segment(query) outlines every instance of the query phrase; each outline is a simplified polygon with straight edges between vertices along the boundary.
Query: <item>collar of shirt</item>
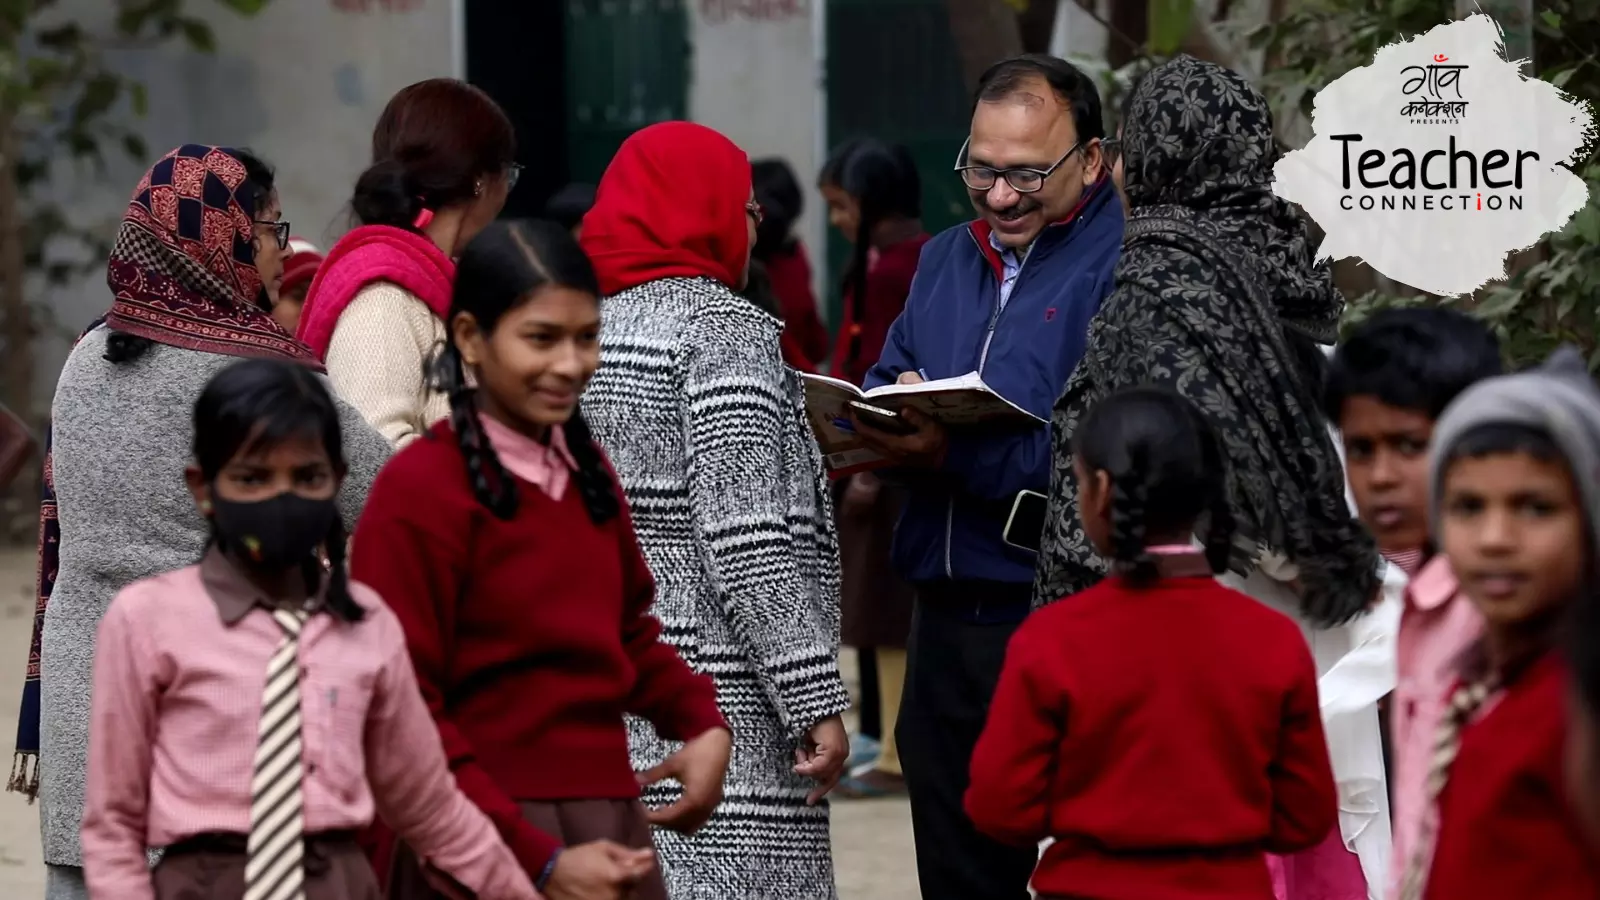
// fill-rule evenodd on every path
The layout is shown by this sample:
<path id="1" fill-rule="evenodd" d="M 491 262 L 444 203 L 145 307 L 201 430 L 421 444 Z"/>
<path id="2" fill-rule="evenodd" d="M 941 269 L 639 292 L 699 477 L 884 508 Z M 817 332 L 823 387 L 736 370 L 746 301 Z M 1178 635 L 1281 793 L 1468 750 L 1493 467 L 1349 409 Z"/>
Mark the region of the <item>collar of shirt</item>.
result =
<path id="1" fill-rule="evenodd" d="M 517 431 L 487 415 L 480 415 L 485 434 L 501 462 L 512 474 L 538 487 L 554 500 L 560 500 L 577 465 L 569 449 L 561 425 L 551 427 L 547 444 Z"/>
<path id="2" fill-rule="evenodd" d="M 1423 611 L 1429 611 L 1439 608 L 1458 592 L 1459 586 L 1448 559 L 1439 553 L 1417 572 L 1407 587 L 1407 597 L 1412 606 Z"/>
<path id="3" fill-rule="evenodd" d="M 990 230 L 989 241 L 991 245 L 1000 255 L 1003 263 L 1009 268 L 1019 268 L 1031 249 L 1032 242 L 1020 248 L 1013 248 L 1002 245 L 998 240 L 994 232 Z"/>
<path id="4" fill-rule="evenodd" d="M 207 552 L 200 565 L 201 581 L 208 595 L 216 605 L 220 616 L 225 625 L 232 626 L 244 618 L 253 608 L 258 607 L 268 610 L 299 607 L 310 611 L 322 608 L 327 579 L 322 577 L 317 593 L 308 597 L 303 589 L 290 596 L 273 597 L 256 585 L 214 544 Z"/>

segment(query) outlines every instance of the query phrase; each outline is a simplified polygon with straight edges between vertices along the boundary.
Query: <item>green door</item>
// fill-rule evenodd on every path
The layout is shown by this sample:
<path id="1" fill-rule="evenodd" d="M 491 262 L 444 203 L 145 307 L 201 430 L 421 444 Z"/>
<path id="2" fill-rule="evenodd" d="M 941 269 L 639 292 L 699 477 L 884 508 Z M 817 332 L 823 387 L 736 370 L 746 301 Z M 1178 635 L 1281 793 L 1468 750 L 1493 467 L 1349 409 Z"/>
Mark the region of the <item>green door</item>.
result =
<path id="1" fill-rule="evenodd" d="M 690 54 L 686 0 L 565 0 L 567 136 L 572 181 L 596 183 L 620 144 L 633 132 L 654 122 L 687 119 Z"/>
<path id="2" fill-rule="evenodd" d="M 923 188 L 923 215 L 926 229 L 932 234 L 973 217 L 966 192 L 951 169 L 970 124 L 969 101 L 950 28 L 946 0 L 827 0 L 827 142 L 830 149 L 854 137 L 870 137 L 906 145 L 917 162 Z M 828 252 L 830 288 L 827 293 L 830 322 L 838 322 L 842 300 L 837 282 L 849 260 L 847 243 L 830 231 Z"/>

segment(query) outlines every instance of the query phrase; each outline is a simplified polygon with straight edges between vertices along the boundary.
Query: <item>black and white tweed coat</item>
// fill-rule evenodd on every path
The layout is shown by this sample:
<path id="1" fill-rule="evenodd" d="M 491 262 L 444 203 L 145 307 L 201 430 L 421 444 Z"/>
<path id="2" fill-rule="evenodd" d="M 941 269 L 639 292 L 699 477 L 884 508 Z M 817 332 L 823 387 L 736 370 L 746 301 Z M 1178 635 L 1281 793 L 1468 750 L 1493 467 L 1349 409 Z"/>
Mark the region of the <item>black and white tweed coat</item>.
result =
<path id="1" fill-rule="evenodd" d="M 800 379 L 780 359 L 780 322 L 710 278 L 666 278 L 630 289 L 604 300 L 600 366 L 583 399 L 584 415 L 620 475 L 658 592 L 654 609 L 669 640 L 695 669 L 714 677 L 722 710 L 734 731 L 734 749 L 723 803 L 709 824 L 692 838 L 658 830 L 655 841 L 673 900 L 832 900 L 835 896 L 827 805 L 805 806 L 812 783 L 793 774 L 797 741 L 811 725 L 850 706 L 838 668 L 839 572 L 837 539 L 820 455 L 804 413 Z M 654 766 L 677 746 L 658 739 L 648 722 L 629 720 L 630 742 L 635 768 Z M 649 788 L 644 801 L 653 806 L 671 801 L 677 788 Z"/>

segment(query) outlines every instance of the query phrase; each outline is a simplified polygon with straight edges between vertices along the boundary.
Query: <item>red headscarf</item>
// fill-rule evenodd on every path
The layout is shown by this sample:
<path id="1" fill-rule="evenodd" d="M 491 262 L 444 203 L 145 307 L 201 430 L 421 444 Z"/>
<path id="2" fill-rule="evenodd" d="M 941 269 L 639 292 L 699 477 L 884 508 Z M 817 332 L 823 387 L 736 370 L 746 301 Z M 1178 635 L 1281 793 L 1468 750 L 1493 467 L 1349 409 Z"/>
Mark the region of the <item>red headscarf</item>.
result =
<path id="1" fill-rule="evenodd" d="M 580 242 L 596 268 L 602 290 L 607 296 L 660 278 L 709 276 L 736 290 L 740 286 L 749 252 L 747 208 L 753 180 L 747 155 L 729 139 L 706 126 L 685 122 L 667 122 L 649 126 L 628 137 L 610 162 L 598 186 L 596 202 L 584 218 Z"/>

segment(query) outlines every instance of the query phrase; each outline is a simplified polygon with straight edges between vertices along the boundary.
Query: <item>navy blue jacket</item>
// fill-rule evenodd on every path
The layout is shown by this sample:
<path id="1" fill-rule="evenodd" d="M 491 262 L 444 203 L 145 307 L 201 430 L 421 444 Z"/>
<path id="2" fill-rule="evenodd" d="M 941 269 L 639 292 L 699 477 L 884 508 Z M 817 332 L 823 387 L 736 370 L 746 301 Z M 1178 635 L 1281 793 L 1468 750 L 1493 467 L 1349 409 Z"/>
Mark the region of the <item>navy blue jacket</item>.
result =
<path id="1" fill-rule="evenodd" d="M 1046 420 L 1084 350 L 1089 323 L 1112 288 L 1123 235 L 1123 210 L 1110 180 L 1102 179 L 1066 220 L 1045 227 L 1029 251 L 1003 312 L 998 301 L 1003 265 L 989 239 L 990 227 L 981 220 L 947 229 L 925 244 L 904 310 L 892 326 L 881 357 L 865 378 L 865 389 L 894 382 L 901 373 L 921 370 L 930 381 L 980 372 L 986 384 L 1007 399 Z M 910 494 L 896 530 L 892 556 L 896 571 L 911 581 L 970 580 L 1028 583 L 1033 580 L 1035 555 L 1006 545 L 1001 536 L 1015 496 L 1021 490 L 1048 492 L 1052 451 L 1049 425 L 1024 430 L 952 432 L 942 473 L 905 472 Z"/>

